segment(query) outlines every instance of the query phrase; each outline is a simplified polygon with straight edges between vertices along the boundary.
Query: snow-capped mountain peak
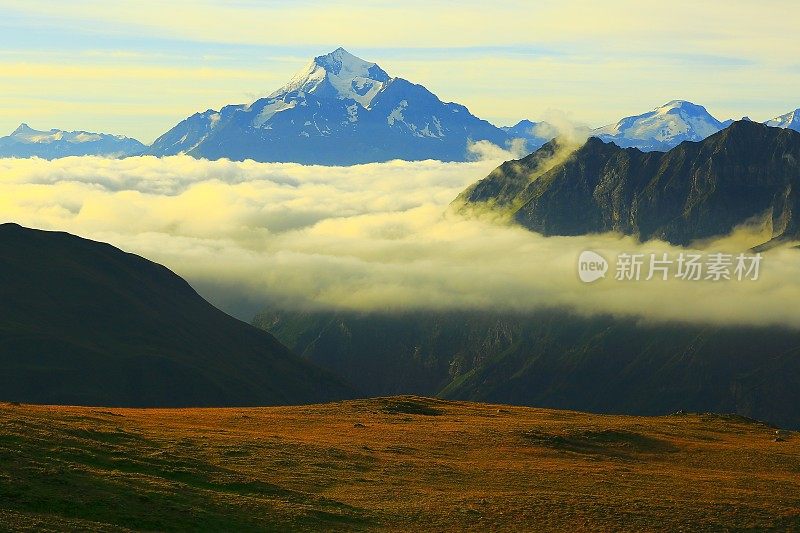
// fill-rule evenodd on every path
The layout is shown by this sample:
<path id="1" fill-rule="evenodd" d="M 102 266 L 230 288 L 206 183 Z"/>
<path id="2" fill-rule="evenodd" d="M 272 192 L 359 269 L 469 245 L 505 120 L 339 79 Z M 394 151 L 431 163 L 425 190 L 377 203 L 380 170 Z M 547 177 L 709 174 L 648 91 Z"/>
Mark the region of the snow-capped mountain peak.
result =
<path id="1" fill-rule="evenodd" d="M 269 98 L 279 98 L 293 92 L 310 93 L 320 97 L 332 97 L 340 99 L 352 99 L 359 103 L 363 108 L 368 108 L 373 99 L 391 79 L 389 75 L 375 63 L 368 62 L 351 54 L 341 47 L 330 53 L 316 57 L 302 70 L 291 79 L 288 84 L 271 94 Z"/>
<path id="2" fill-rule="evenodd" d="M 773 127 L 789 128 L 800 131 L 800 108 L 774 118 L 765 122 L 766 125 Z"/>
<path id="3" fill-rule="evenodd" d="M 711 115 L 703 106 L 684 100 L 673 100 L 647 113 L 624 118 L 616 123 L 594 130 L 593 134 L 601 139 L 614 142 L 623 147 L 635 147 L 645 150 L 665 150 L 671 148 L 684 141 L 699 141 L 722 129 L 724 124 Z"/>
<path id="4" fill-rule="evenodd" d="M 21 123 L 11 134 L 11 136 L 19 136 L 27 134 L 35 131 L 26 123 Z"/>
<path id="5" fill-rule="evenodd" d="M 282 88 L 247 105 L 230 105 L 214 111 L 192 115 L 158 138 L 147 152 L 156 155 L 186 154 L 213 159 L 221 158 L 297 162 L 311 164 L 355 164 L 396 159 L 413 160 L 436 159 L 448 161 L 462 161 L 477 157 L 471 146 L 481 141 L 504 147 L 525 147 L 531 151 L 547 141 L 535 137 L 530 128 L 520 128 L 520 133 L 503 130 L 473 115 L 461 104 L 444 102 L 423 86 L 398 77 L 392 77 L 375 63 L 362 60 L 340 47 L 330 53 L 315 57 Z"/>
<path id="6" fill-rule="evenodd" d="M 673 100 L 655 109 L 658 114 L 679 113 L 684 113 L 694 115 L 707 115 L 708 113 L 705 107 L 685 100 Z"/>

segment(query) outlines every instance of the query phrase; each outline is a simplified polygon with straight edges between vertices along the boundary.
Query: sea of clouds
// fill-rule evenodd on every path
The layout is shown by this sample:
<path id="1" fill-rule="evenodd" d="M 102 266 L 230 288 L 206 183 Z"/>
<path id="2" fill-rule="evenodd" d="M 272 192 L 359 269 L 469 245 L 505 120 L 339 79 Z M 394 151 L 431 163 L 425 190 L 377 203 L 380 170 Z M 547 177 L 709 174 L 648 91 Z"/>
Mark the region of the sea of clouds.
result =
<path id="1" fill-rule="evenodd" d="M 649 320 L 671 320 L 737 324 L 776 324 L 800 327 L 800 252 L 789 248 L 766 253 L 758 281 L 614 281 L 613 275 L 592 284 L 583 284 L 577 276 L 577 259 L 582 250 L 594 250 L 610 258 L 621 252 L 668 253 L 675 256 L 682 251 L 662 242 L 638 243 L 635 239 L 612 234 L 577 237 L 544 237 L 517 227 L 461 217 L 448 209 L 449 203 L 470 184 L 488 174 L 509 153 L 486 150 L 490 159 L 467 163 L 393 162 L 344 167 L 199 160 L 188 157 L 107 159 L 98 157 L 73 157 L 50 161 L 35 159 L 0 159 L 0 211 L 3 220 L 41 229 L 65 231 L 111 244 L 164 264 L 191 282 L 204 297 L 246 321 L 266 306 L 301 308 L 316 306 L 369 310 L 416 309 L 485 309 L 518 310 L 563 307 L 587 314 L 604 313 L 639 316 Z M 740 241 L 730 239 L 716 244 L 724 248 Z"/>

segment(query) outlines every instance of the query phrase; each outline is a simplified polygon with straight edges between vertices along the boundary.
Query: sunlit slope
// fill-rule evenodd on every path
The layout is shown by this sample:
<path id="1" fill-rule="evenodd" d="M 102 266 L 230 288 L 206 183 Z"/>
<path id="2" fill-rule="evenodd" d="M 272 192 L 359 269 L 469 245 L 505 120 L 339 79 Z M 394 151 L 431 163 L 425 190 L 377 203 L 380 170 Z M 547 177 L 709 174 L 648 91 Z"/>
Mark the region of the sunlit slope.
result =
<path id="1" fill-rule="evenodd" d="M 574 412 L 440 401 L 414 397 L 399 397 L 300 407 L 241 409 L 144 410 L 0 405 L 0 522 L 14 529 L 282 530 L 400 530 L 562 530 L 579 531 L 779 529 L 790 530 L 800 527 L 800 437 L 746 419 L 713 415 L 678 414 L 656 418 L 600 416 Z"/>

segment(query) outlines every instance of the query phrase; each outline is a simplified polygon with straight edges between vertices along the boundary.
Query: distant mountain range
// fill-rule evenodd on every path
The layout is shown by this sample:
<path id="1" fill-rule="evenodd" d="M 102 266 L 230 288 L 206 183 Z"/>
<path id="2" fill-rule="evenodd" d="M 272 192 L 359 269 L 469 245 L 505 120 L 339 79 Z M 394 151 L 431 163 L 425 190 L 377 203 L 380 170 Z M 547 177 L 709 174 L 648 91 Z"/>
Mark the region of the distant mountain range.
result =
<path id="1" fill-rule="evenodd" d="M 327 401 L 352 396 L 352 390 L 332 375 L 295 356 L 272 336 L 225 314 L 206 302 L 182 279 L 164 267 L 102 243 L 86 240 L 64 233 L 39 231 L 4 223 L 0 227 L 0 363 L 0 400 L 38 403 L 116 406 L 203 406 L 291 404 Z"/>
<path id="2" fill-rule="evenodd" d="M 547 235 L 577 235 L 613 231 L 636 236 L 643 240 L 656 238 L 684 246 L 694 241 L 729 234 L 737 225 L 760 218 L 770 227 L 773 241 L 800 238 L 800 131 L 774 128 L 743 119 L 699 142 L 686 142 L 666 152 L 644 152 L 631 148 L 622 148 L 594 137 L 572 152 L 554 140 L 522 160 L 505 162 L 484 179 L 469 187 L 453 203 L 457 210 L 490 209 L 534 231 Z M 553 158 L 561 149 L 566 156 Z"/>
<path id="3" fill-rule="evenodd" d="M 432 395 L 453 399 L 639 415 L 669 414 L 680 410 L 705 412 L 734 413 L 800 429 L 800 388 L 796 382 L 800 371 L 800 332 L 781 328 L 647 323 L 635 318 L 577 316 L 558 309 L 520 313 L 493 311 L 415 311 L 391 313 L 368 313 L 341 311 L 296 312 L 273 310 L 255 317 L 254 324 L 270 332 L 300 355 L 349 380 L 371 397 L 405 393 Z"/>
<path id="4" fill-rule="evenodd" d="M 38 157 L 46 159 L 52 159 L 69 156 L 98 155 L 108 157 L 122 157 L 141 154 L 145 151 L 146 146 L 137 140 L 124 136 L 82 131 L 66 131 L 55 129 L 47 131 L 36 130 L 23 123 L 8 136 L 0 137 L 0 157 Z"/>
<path id="5" fill-rule="evenodd" d="M 377 64 L 365 61 L 340 48 L 330 53 L 316 57 L 284 86 L 266 97 L 249 104 L 233 105 L 192 115 L 157 139 L 148 150 L 149 154 L 161 156 L 182 153 L 212 159 L 222 158 L 341 165 L 401 159 L 412 160 L 434 159 L 448 161 L 463 161 L 469 158 L 469 142 L 485 140 L 504 147 L 515 138 L 524 138 L 530 150 L 546 142 L 534 134 L 535 123 L 521 123 L 511 129 L 502 129 L 476 117 L 460 104 L 444 102 L 424 87 L 398 77 L 392 77 Z"/>
<path id="6" fill-rule="evenodd" d="M 249 104 L 236 104 L 193 114 L 176 125 L 148 146 L 128 137 L 84 132 L 36 131 L 23 124 L 9 136 L 0 138 L 0 157 L 41 157 L 49 159 L 71 155 L 96 155 L 120 157 L 142 154 L 161 156 L 184 154 L 202 158 L 340 165 L 386 161 L 390 159 L 464 161 L 477 157 L 468 149 L 472 142 L 488 141 L 501 147 L 532 152 L 554 137 L 556 129 L 547 123 L 522 120 L 513 126 L 498 127 L 475 116 L 464 105 L 444 102 L 423 86 L 389 74 L 375 63 L 366 61 L 339 48 L 330 53 L 316 57 L 281 88 Z M 583 132 L 622 147 L 635 147 L 645 151 L 666 151 L 685 141 L 700 141 L 730 125 L 732 120 L 719 121 L 702 106 L 683 100 L 674 100 L 649 112 L 624 118 L 613 124 Z M 767 121 L 768 126 L 800 130 L 800 113 L 799 109 Z"/>

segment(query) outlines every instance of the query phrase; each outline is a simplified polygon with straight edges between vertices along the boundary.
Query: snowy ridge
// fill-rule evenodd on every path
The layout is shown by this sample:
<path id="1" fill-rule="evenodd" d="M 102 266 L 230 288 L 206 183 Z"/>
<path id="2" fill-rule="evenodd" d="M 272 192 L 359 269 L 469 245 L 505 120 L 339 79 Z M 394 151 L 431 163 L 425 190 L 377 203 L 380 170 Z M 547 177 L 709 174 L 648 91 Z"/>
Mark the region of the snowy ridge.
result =
<path id="1" fill-rule="evenodd" d="M 673 100 L 648 113 L 624 118 L 616 123 L 594 130 L 592 134 L 606 141 L 611 141 L 623 147 L 635 147 L 645 150 L 664 150 L 669 149 L 684 141 L 700 141 L 724 128 L 724 124 L 714 117 L 702 106 L 683 100 Z"/>
<path id="2" fill-rule="evenodd" d="M 800 109 L 796 109 L 796 110 L 774 118 L 765 122 L 765 125 L 773 127 L 788 128 L 800 131 Z"/>
<path id="3" fill-rule="evenodd" d="M 39 157 L 50 159 L 74 155 L 100 155 L 110 157 L 121 157 L 141 153 L 146 149 L 145 145 L 134 139 L 120 135 L 115 135 L 82 131 L 68 131 L 53 129 L 45 131 L 33 129 L 27 123 L 23 123 L 9 135 L 5 137 L 0 137 L 0 157 Z"/>
<path id="4" fill-rule="evenodd" d="M 10 137 L 22 143 L 50 143 L 60 141 L 72 143 L 81 143 L 97 141 L 105 138 L 113 138 L 121 140 L 127 139 L 126 137 L 119 135 L 100 134 L 83 131 L 68 131 L 53 129 L 46 131 L 35 130 L 23 122 L 9 137 Z"/>

